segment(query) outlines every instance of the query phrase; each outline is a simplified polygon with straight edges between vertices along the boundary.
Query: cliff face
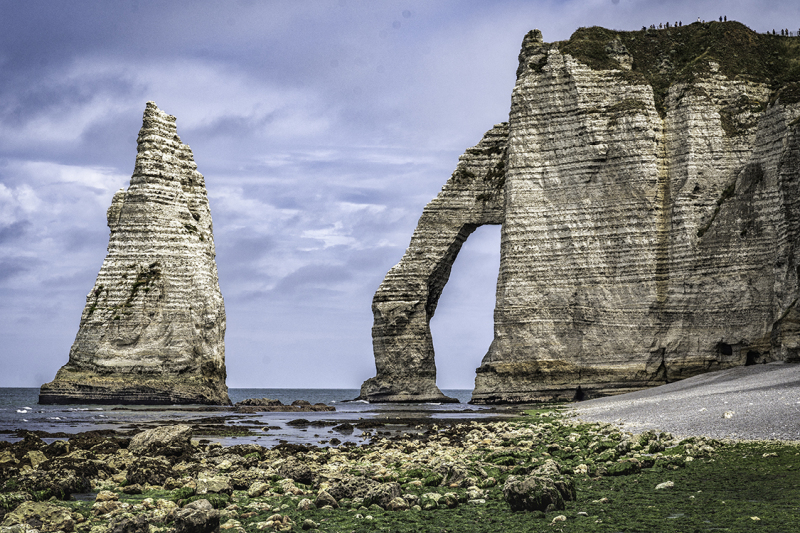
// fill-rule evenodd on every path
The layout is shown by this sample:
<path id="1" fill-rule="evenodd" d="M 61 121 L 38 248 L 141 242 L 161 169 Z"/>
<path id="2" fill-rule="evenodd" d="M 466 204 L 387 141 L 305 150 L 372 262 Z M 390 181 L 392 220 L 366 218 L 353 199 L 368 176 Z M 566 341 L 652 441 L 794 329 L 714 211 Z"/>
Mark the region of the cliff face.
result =
<path id="1" fill-rule="evenodd" d="M 139 134 L 135 169 L 128 189 L 116 192 L 107 213 L 110 234 L 108 252 L 82 314 L 79 331 L 70 352 L 69 362 L 59 370 L 54 380 L 41 386 L 39 403 L 172 404 L 229 404 L 224 356 L 225 310 L 218 284 L 211 216 L 203 176 L 197 171 L 190 148 L 181 142 L 176 132 L 175 118 L 159 110 L 153 102 L 148 102 Z"/>
<path id="2" fill-rule="evenodd" d="M 797 39 L 759 35 L 734 22 L 635 32 L 614 32 L 599 28 L 581 29 L 568 42 L 543 43 L 539 31 L 529 32 L 523 43 L 505 142 L 494 142 L 503 155 L 502 213 L 488 223 L 503 223 L 494 340 L 477 371 L 473 403 L 566 399 L 624 392 L 731 366 L 779 360 L 800 360 L 800 313 L 798 309 L 800 185 L 800 66 Z M 419 353 L 406 338 L 418 338 L 410 328 L 386 333 L 376 303 L 388 308 L 402 290 L 385 288 L 395 272 L 405 271 L 412 255 L 431 256 L 421 221 L 408 252 L 380 287 L 373 302 L 375 362 L 393 359 L 392 369 L 413 368 L 404 361 Z M 362 397 L 375 401 L 392 398 L 392 383 L 415 381 L 406 372 L 397 380 L 384 362 L 376 378 L 384 384 L 379 396 L 362 387 Z M 447 213 L 472 213 L 473 205 L 450 202 Z M 432 347 L 426 351 L 427 378 L 435 372 Z M 408 276 L 406 286 L 421 282 L 425 276 Z M 446 257 L 448 274 L 455 254 Z M 436 307 L 428 305 L 427 322 Z"/>

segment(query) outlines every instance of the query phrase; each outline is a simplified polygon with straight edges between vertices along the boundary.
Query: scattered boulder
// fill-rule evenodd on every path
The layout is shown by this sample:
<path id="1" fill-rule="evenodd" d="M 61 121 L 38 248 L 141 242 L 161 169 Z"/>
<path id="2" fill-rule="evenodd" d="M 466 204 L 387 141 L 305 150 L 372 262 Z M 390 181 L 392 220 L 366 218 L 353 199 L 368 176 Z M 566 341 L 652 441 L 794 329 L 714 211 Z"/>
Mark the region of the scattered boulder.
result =
<path id="1" fill-rule="evenodd" d="M 279 400 L 264 398 L 259 399 L 247 399 L 236 403 L 234 407 L 236 411 L 247 413 L 251 413 L 267 411 L 288 412 L 307 412 L 330 411 L 336 411 L 335 407 L 321 403 L 313 404 L 306 400 L 294 400 L 291 405 L 284 405 Z"/>
<path id="2" fill-rule="evenodd" d="M 551 479 L 534 476 L 528 476 L 524 480 L 520 480 L 510 475 L 503 488 L 503 496 L 513 511 L 540 511 L 545 512 L 564 509 L 565 505 L 563 496 Z"/>
<path id="3" fill-rule="evenodd" d="M 246 399 L 240 402 L 236 402 L 235 407 L 246 406 L 271 407 L 282 406 L 282 402 L 276 399 L 263 398 L 257 399 L 252 398 L 250 399 Z"/>
<path id="4" fill-rule="evenodd" d="M 375 484 L 369 490 L 365 498 L 365 507 L 374 504 L 386 509 L 389 503 L 395 498 L 400 497 L 401 493 L 401 488 L 399 484 L 395 482 Z"/>
<path id="5" fill-rule="evenodd" d="M 199 475 L 197 481 L 196 494 L 202 495 L 211 493 L 218 494 L 225 494 L 230 495 L 234 490 L 229 477 L 220 475 L 215 476 L 209 475 Z"/>
<path id="6" fill-rule="evenodd" d="M 42 451 L 38 450 L 30 450 L 23 456 L 22 463 L 29 465 L 35 469 L 39 464 L 49 460 L 46 456 Z"/>
<path id="7" fill-rule="evenodd" d="M 170 462 L 161 457 L 155 457 L 143 456 L 135 458 L 128 468 L 127 473 L 127 480 L 129 484 L 149 485 L 161 485 L 170 477 L 172 472 Z"/>
<path id="8" fill-rule="evenodd" d="M 148 519 L 144 514 L 142 514 L 135 516 L 125 514 L 111 518 L 106 533 L 150 533 L 150 527 Z"/>
<path id="9" fill-rule="evenodd" d="M 332 428 L 333 430 L 343 434 L 352 434 L 354 430 L 355 429 L 353 425 L 349 423 L 344 423 L 337 425 Z"/>
<path id="10" fill-rule="evenodd" d="M 106 490 L 102 490 L 96 495 L 95 500 L 97 502 L 116 501 L 120 500 L 118 494 L 114 492 Z"/>
<path id="11" fill-rule="evenodd" d="M 114 500 L 107 500 L 105 501 L 97 501 L 92 507 L 92 514 L 96 516 L 103 516 L 118 510 L 122 507 L 122 503 L 118 501 Z"/>
<path id="12" fill-rule="evenodd" d="M 269 484 L 260 481 L 256 481 L 249 487 L 247 491 L 250 498 L 256 498 L 261 496 L 270 490 Z"/>
<path id="13" fill-rule="evenodd" d="M 614 476 L 625 475 L 629 475 L 637 473 L 641 470 L 641 463 L 635 459 L 624 459 L 607 467 L 607 475 Z"/>
<path id="14" fill-rule="evenodd" d="M 421 496 L 419 505 L 425 510 L 431 510 L 437 508 L 439 502 L 441 498 L 441 495 L 437 493 L 426 493 Z"/>
<path id="15" fill-rule="evenodd" d="M 307 498 L 303 498 L 298 502 L 297 509 L 299 511 L 308 511 L 316 509 L 317 507 L 314 502 Z"/>
<path id="16" fill-rule="evenodd" d="M 314 503 L 317 507 L 317 508 L 321 508 L 327 505 L 333 507 L 334 509 L 339 507 L 337 500 L 332 497 L 328 492 L 323 490 L 319 492 L 319 493 Z"/>
<path id="17" fill-rule="evenodd" d="M 344 498 L 365 498 L 373 486 L 377 483 L 362 476 L 352 476 L 332 483 L 326 491 L 338 501 Z"/>
<path id="18" fill-rule="evenodd" d="M 386 510 L 395 511 L 399 511 L 408 510 L 409 506 L 408 502 L 402 497 L 396 497 L 390 500 L 386 506 Z"/>
<path id="19" fill-rule="evenodd" d="M 220 525 L 220 512 L 216 510 L 208 500 L 204 499 L 200 499 L 192 502 L 174 513 L 174 525 L 175 533 L 211 533 L 218 529 Z"/>
<path id="20" fill-rule="evenodd" d="M 136 483 L 134 484 L 127 485 L 123 487 L 122 491 L 124 494 L 133 495 L 141 494 L 143 491 L 142 485 Z M 172 490 L 172 488 L 178 488 L 176 487 L 168 487 L 168 481 L 173 478 L 169 478 L 164 484 L 166 490 Z"/>
<path id="21" fill-rule="evenodd" d="M 191 426 L 181 424 L 172 426 L 163 426 L 143 431 L 132 438 L 128 447 L 128 450 L 137 455 L 153 455 L 170 456 L 181 455 L 188 451 L 192 450 L 191 442 L 192 430 Z"/>
<path id="22" fill-rule="evenodd" d="M 313 484 L 314 475 L 308 465 L 299 461 L 292 457 L 290 457 L 278 468 L 278 472 L 282 477 L 287 478 L 299 483 L 308 484 Z"/>
<path id="23" fill-rule="evenodd" d="M 445 506 L 449 508 L 454 508 L 458 506 L 459 502 L 459 498 L 457 494 L 449 492 L 442 495 L 442 497 L 439 502 L 439 506 Z"/>

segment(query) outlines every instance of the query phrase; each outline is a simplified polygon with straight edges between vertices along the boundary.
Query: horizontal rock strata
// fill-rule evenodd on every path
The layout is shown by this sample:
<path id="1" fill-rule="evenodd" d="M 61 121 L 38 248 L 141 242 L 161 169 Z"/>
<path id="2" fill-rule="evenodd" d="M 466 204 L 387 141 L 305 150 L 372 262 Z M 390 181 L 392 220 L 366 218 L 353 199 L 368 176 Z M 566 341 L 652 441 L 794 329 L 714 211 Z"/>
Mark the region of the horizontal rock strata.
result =
<path id="1" fill-rule="evenodd" d="M 52 382 L 41 386 L 39 402 L 44 403 L 163 404 L 230 404 L 225 383 L 224 336 L 226 324 L 223 299 L 219 289 L 211 217 L 203 176 L 198 172 L 189 146 L 182 143 L 176 132 L 175 117 L 160 111 L 153 102 L 148 102 L 139 134 L 135 169 L 128 189 L 117 191 L 107 212 L 110 235 L 107 254 L 92 290 L 88 295 L 78 334 L 70 351 L 69 362 L 60 369 Z"/>
<path id="2" fill-rule="evenodd" d="M 756 34 L 739 23 L 708 23 L 657 31 L 615 32 L 598 28 L 580 29 L 568 42 L 544 43 L 537 29 L 523 40 L 503 155 L 501 214 L 488 223 L 503 223 L 497 295 L 494 339 L 477 372 L 472 402 L 489 403 L 581 398 L 626 392 L 732 366 L 780 360 L 800 361 L 799 278 L 800 194 L 800 60 L 786 38 Z M 439 270 L 448 272 L 456 254 L 444 256 L 432 240 L 419 238 L 422 218 L 409 250 L 375 295 L 373 336 L 381 395 L 361 394 L 371 400 L 393 399 L 392 390 L 405 390 L 406 383 L 430 382 L 435 373 L 432 350 L 417 349 L 424 335 L 409 335 L 409 328 L 389 330 L 380 308 L 395 309 L 419 300 L 404 293 L 430 285 L 427 272 L 412 273 L 406 266 L 412 257 L 444 258 Z M 471 207 L 455 204 L 445 212 L 430 211 L 426 227 L 472 215 Z M 406 373 L 394 380 L 381 376 L 388 360 Z M 414 374 L 420 360 L 427 365 Z"/>

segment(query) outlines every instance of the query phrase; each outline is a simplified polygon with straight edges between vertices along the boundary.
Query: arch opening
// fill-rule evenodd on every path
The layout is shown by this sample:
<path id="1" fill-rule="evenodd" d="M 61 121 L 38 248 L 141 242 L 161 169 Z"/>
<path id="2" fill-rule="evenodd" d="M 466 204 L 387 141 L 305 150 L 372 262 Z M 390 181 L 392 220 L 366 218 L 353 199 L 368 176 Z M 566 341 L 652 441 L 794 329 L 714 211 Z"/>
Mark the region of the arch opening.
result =
<path id="1" fill-rule="evenodd" d="M 473 391 L 475 372 L 493 339 L 494 331 L 493 315 L 496 302 L 496 290 L 500 261 L 500 247 L 501 225 L 484 225 L 477 228 L 463 244 L 451 268 L 449 279 L 443 288 L 430 323 L 431 334 L 434 344 L 437 384 L 440 389 Z"/>

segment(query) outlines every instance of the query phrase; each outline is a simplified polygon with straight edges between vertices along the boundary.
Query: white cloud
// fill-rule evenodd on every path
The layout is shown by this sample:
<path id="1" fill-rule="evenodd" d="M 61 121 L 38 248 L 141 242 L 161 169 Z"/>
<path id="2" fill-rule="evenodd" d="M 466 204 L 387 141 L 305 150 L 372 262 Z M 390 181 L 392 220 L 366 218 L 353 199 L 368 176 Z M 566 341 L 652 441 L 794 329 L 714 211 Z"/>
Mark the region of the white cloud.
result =
<path id="1" fill-rule="evenodd" d="M 337 221 L 331 227 L 302 231 L 302 237 L 304 238 L 322 241 L 324 249 L 335 246 L 345 246 L 352 247 L 357 245 L 357 241 L 343 229 L 343 225 L 341 221 Z M 317 248 L 303 248 L 304 252 L 314 250 Z"/>
<path id="2" fill-rule="evenodd" d="M 19 220 L 21 215 L 29 214 L 37 210 L 42 203 L 32 188 L 28 185 L 24 184 L 17 187 L 8 187 L 0 182 L 0 225 L 10 225 Z"/>

